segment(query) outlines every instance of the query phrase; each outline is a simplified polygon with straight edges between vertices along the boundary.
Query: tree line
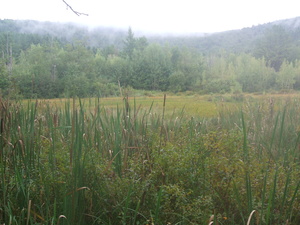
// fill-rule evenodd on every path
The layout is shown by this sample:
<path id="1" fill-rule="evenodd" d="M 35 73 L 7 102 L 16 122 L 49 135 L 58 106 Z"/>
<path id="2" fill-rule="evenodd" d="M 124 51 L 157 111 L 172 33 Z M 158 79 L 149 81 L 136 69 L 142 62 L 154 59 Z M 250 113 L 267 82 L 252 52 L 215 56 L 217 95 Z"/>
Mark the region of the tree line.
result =
<path id="1" fill-rule="evenodd" d="M 178 92 L 190 91 L 201 94 L 243 92 L 258 92 L 300 90 L 300 63 L 298 59 L 299 46 L 295 44 L 295 38 L 290 38 L 290 33 L 281 27 L 276 26 L 271 29 L 257 42 L 256 47 L 251 53 L 239 52 L 239 53 L 222 50 L 205 54 L 194 48 L 164 44 L 150 43 L 146 37 L 136 37 L 130 27 L 121 48 L 112 45 L 101 48 L 90 47 L 84 40 L 69 42 L 63 42 L 48 36 L 44 38 L 33 36 L 24 35 L 24 46 L 16 48 L 16 37 L 4 32 L 0 33 L 0 87 L 2 95 L 20 96 L 26 98 L 50 98 L 67 97 L 75 95 L 82 97 L 119 95 L 120 87 L 128 87 L 136 89 Z M 34 38 L 33 42 L 29 44 L 30 37 Z"/>

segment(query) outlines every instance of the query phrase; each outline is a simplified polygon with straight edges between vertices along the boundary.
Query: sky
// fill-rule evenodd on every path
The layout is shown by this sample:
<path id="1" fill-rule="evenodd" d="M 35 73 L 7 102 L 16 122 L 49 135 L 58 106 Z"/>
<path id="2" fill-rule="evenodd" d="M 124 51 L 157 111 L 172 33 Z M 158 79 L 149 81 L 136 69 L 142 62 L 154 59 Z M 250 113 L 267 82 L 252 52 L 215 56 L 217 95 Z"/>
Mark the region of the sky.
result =
<path id="1" fill-rule="evenodd" d="M 299 4 L 298 0 L 197 0 L 93 0 L 65 0 L 74 10 L 88 14 L 90 16 L 77 16 L 68 8 L 62 0 L 1 0 L 0 11 L 0 19 L 26 19 L 43 21 L 64 22 L 74 22 L 84 24 L 91 26 L 100 26 L 122 28 L 126 28 L 130 27 L 135 31 L 140 31 L 156 33 L 211 33 L 244 28 L 279 20 L 292 18 L 300 16 Z"/>

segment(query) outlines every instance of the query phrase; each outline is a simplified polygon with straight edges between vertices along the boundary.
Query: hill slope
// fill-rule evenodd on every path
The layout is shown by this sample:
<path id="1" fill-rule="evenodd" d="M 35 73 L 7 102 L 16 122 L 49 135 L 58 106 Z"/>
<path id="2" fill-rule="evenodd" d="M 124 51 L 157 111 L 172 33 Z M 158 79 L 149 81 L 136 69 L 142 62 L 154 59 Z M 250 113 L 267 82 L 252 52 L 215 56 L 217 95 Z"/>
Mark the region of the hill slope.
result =
<path id="1" fill-rule="evenodd" d="M 182 35 L 169 35 L 165 34 L 157 35 L 144 34 L 149 42 L 155 42 L 161 44 L 167 44 L 173 46 L 184 46 L 198 50 L 204 53 L 208 53 L 217 52 L 223 49 L 227 51 L 236 53 L 243 52 L 251 53 L 257 43 L 265 34 L 269 30 L 274 26 L 277 25 L 284 27 L 291 35 L 294 39 L 298 40 L 300 35 L 300 17 L 282 20 L 256 26 L 235 30 L 211 34 Z M 0 20 L 0 34 L 8 33 L 29 35 L 36 35 L 40 37 L 48 37 L 55 38 L 63 42 L 72 42 L 76 40 L 84 41 L 88 46 L 98 48 L 104 48 L 113 45 L 117 48 L 123 48 L 123 41 L 127 35 L 127 31 L 119 29 L 103 27 L 98 27 L 93 29 L 80 25 L 69 23 L 62 23 L 44 22 L 25 20 Z"/>

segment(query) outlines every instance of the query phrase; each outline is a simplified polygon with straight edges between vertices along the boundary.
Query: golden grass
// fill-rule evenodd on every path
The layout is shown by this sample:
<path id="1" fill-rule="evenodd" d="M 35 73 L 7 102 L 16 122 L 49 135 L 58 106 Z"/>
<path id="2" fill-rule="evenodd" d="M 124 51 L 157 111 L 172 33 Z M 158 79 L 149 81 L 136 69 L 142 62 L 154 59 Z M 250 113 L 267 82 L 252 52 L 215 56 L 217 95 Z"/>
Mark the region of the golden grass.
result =
<path id="1" fill-rule="evenodd" d="M 184 116 L 189 117 L 196 117 L 209 118 L 216 117 L 222 108 L 226 108 L 228 110 L 236 110 L 244 103 L 233 101 L 227 101 L 230 99 L 230 95 L 216 96 L 203 95 L 201 96 L 197 95 L 189 96 L 181 96 L 167 95 L 166 99 L 165 116 L 168 117 L 174 113 L 176 114 L 180 113 L 184 108 Z M 131 107 L 133 107 L 135 102 L 137 108 L 144 109 L 148 111 L 152 104 L 152 113 L 162 114 L 163 110 L 164 95 L 159 96 L 153 96 L 149 97 L 145 96 L 137 97 L 129 97 L 128 100 Z M 248 100 L 262 101 L 268 99 L 287 101 L 289 99 L 300 98 L 299 94 L 276 94 L 258 95 L 248 94 L 243 96 Z M 100 106 L 106 109 L 116 109 L 117 107 L 122 108 L 124 104 L 124 99 L 121 97 L 100 98 Z M 66 101 L 72 101 L 69 99 L 62 99 L 39 100 L 40 103 L 46 102 L 49 103 L 56 108 L 64 107 Z M 97 98 L 86 98 L 81 100 L 87 109 L 93 110 L 97 101 Z M 79 99 L 76 100 L 76 105 L 79 105 Z M 29 101 L 24 99 L 23 103 L 27 103 Z"/>
<path id="2" fill-rule="evenodd" d="M 168 117 L 174 113 L 180 113 L 184 108 L 184 116 L 190 117 L 194 116 L 199 117 L 209 118 L 214 117 L 218 115 L 218 110 L 222 105 L 210 100 L 205 96 L 167 96 L 166 99 L 165 115 Z M 152 106 L 152 113 L 162 114 L 163 108 L 164 96 L 157 96 L 155 97 L 130 97 L 128 98 L 130 106 L 133 107 L 135 102 L 137 108 L 148 110 Z M 123 98 L 119 97 L 111 97 L 107 98 L 100 98 L 100 106 L 109 109 L 114 109 L 122 107 L 124 103 Z M 71 101 L 68 99 L 52 99 L 50 100 L 38 100 L 41 102 L 45 101 L 46 102 L 51 103 L 52 106 L 57 108 L 65 106 L 65 101 Z M 95 97 L 90 99 L 81 99 L 84 105 L 92 111 L 97 101 Z M 230 107 L 237 104 L 230 102 L 223 103 L 223 105 Z M 78 106 L 79 102 L 77 99 L 76 103 Z"/>

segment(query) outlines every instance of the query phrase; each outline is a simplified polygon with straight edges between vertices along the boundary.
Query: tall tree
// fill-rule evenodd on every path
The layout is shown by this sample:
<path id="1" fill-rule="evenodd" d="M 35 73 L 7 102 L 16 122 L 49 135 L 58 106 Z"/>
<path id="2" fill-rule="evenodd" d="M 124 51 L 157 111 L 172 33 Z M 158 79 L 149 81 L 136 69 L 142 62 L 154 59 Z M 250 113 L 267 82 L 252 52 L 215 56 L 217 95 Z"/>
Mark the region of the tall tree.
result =
<path id="1" fill-rule="evenodd" d="M 135 54 L 133 58 L 133 70 L 132 83 L 133 87 L 138 89 L 157 90 L 167 90 L 169 83 L 169 77 L 172 71 L 171 58 L 169 52 L 167 48 L 163 48 L 156 44 L 151 44 L 146 47 L 142 55 Z"/>
<path id="2" fill-rule="evenodd" d="M 203 60 L 202 55 L 192 50 L 187 48 L 183 48 L 179 49 L 174 47 L 171 52 L 171 59 L 173 72 L 169 79 L 170 79 L 170 88 L 176 91 L 197 90 L 202 83 L 203 77 L 202 78 L 203 68 Z"/>
<path id="3" fill-rule="evenodd" d="M 278 73 L 276 81 L 277 85 L 278 83 L 279 88 L 284 90 L 289 89 L 293 89 L 293 85 L 294 85 L 296 81 L 295 79 L 296 75 L 296 71 L 292 63 L 290 63 L 285 60 L 283 62 L 279 72 Z"/>
<path id="4" fill-rule="evenodd" d="M 266 91 L 274 82 L 271 80 L 275 78 L 274 73 L 275 75 L 274 69 L 266 66 L 264 58 L 260 59 L 258 59 L 250 55 L 246 54 L 242 54 L 242 55 L 237 56 L 235 64 L 236 72 L 236 78 L 238 82 L 242 85 L 242 90 L 245 92 L 253 92 Z"/>
<path id="5" fill-rule="evenodd" d="M 131 61 L 133 54 L 134 50 L 136 46 L 136 40 L 134 36 L 134 34 L 131 28 L 132 27 L 129 27 L 126 39 L 124 41 L 124 50 L 123 50 L 125 57 L 128 57 Z"/>

